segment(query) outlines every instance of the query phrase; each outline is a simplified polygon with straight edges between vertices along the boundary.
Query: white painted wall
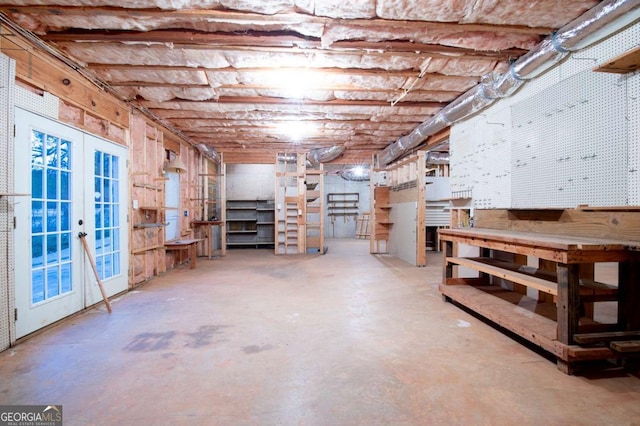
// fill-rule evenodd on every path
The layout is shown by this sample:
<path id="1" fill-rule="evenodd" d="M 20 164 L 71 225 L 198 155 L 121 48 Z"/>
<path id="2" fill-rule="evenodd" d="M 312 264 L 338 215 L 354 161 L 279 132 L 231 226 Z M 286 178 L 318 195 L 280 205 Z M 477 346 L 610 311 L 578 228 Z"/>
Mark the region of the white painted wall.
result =
<path id="1" fill-rule="evenodd" d="M 275 195 L 275 165 L 267 164 L 226 164 L 226 198 L 229 200 L 245 200 L 268 199 L 274 199 Z"/>
<path id="2" fill-rule="evenodd" d="M 417 229 L 416 225 L 417 217 L 417 201 L 411 201 L 402 203 L 394 203 L 390 211 L 390 220 L 393 224 L 392 232 L 390 232 L 389 251 L 390 254 L 401 259 L 410 264 L 416 265 L 417 251 Z"/>
<path id="3" fill-rule="evenodd" d="M 324 189 L 325 195 L 323 200 L 325 207 L 325 227 L 324 232 L 325 238 L 355 238 L 356 222 L 354 218 L 336 217 L 333 221 L 328 217 L 326 206 L 327 194 L 332 193 L 359 193 L 359 214 L 366 212 L 370 212 L 370 188 L 369 181 L 348 181 L 337 175 L 324 175 Z"/>

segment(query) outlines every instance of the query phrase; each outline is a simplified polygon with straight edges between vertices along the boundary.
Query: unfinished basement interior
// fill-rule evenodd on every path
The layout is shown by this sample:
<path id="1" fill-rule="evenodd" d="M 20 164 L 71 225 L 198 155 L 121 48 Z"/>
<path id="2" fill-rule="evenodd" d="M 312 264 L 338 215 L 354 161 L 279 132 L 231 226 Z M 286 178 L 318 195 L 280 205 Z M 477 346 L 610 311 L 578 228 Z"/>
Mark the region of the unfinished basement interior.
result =
<path id="1" fill-rule="evenodd" d="M 8 0 L 0 5 L 0 424 L 21 424 L 32 414 L 53 424 L 352 425 L 640 425 L 640 0 L 450 0 L 201 0 Z"/>

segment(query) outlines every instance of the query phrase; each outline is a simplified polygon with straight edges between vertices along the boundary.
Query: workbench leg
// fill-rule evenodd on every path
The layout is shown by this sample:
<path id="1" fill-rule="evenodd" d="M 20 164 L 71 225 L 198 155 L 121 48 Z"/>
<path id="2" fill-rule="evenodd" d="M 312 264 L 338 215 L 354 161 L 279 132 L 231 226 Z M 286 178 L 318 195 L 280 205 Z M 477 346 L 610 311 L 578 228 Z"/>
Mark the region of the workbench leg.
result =
<path id="1" fill-rule="evenodd" d="M 453 265 L 446 260 L 447 257 L 453 257 L 453 242 L 444 240 L 442 240 L 443 262 L 444 262 L 443 267 L 443 273 L 442 284 L 445 285 L 447 284 L 447 279 L 453 277 Z"/>
<path id="2" fill-rule="evenodd" d="M 561 359 L 557 359 L 557 368 L 562 372 L 568 375 L 575 375 L 577 370 L 576 365 L 575 363 L 568 362 Z"/>
<path id="3" fill-rule="evenodd" d="M 195 243 L 191 244 L 190 245 L 190 260 L 191 258 L 190 264 L 191 262 L 190 268 L 195 270 L 196 266 L 197 248 L 197 244 Z"/>
<path id="4" fill-rule="evenodd" d="M 579 264 L 565 264 L 557 263 L 558 294 L 557 299 L 557 338 L 559 342 L 569 345 L 573 343 L 573 337 L 578 331 L 580 312 L 579 285 Z"/>
<path id="5" fill-rule="evenodd" d="M 618 266 L 619 270 L 618 277 L 618 325 L 623 330 L 640 330 L 640 262 L 619 262 Z"/>

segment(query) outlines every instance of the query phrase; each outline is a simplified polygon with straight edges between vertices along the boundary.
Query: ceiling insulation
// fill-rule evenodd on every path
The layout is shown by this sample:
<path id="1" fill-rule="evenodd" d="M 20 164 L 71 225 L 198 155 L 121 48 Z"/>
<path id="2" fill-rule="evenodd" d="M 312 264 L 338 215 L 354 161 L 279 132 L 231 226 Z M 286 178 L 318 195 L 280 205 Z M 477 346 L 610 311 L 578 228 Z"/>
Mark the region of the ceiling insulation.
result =
<path id="1" fill-rule="evenodd" d="M 179 131 L 196 145 L 201 143 L 220 152 L 240 150 L 290 150 L 309 151 L 336 146 L 350 159 L 368 161 L 391 143 L 408 134 L 461 95 L 479 84 L 484 75 L 507 72 L 509 64 L 526 54 L 551 33 L 599 3 L 593 0 L 516 0 L 512 1 L 478 0 L 288 0 L 126 0 L 115 3 L 104 0 L 11 0 L 0 3 L 0 10 L 10 20 L 37 35 L 42 41 L 78 64 L 132 104 L 144 109 Z M 297 139 L 285 131 L 295 123 L 309 131 Z"/>

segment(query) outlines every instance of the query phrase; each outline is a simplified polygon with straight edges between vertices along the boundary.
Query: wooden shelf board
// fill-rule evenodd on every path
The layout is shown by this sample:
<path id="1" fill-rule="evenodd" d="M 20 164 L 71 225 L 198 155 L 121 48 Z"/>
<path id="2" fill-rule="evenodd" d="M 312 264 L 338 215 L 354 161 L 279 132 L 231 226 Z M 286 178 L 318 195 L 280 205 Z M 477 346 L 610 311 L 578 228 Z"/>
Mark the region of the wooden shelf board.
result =
<path id="1" fill-rule="evenodd" d="M 640 68 L 640 46 L 637 46 L 632 49 L 595 68 L 594 71 L 599 72 L 603 72 L 624 74 L 636 71 Z"/>
<path id="2" fill-rule="evenodd" d="M 528 310 L 515 306 L 511 303 L 484 291 L 479 288 L 466 285 L 440 285 L 440 291 L 446 296 L 483 316 L 497 324 L 534 343 L 546 350 L 559 356 L 558 343 L 556 339 L 556 322 L 541 315 L 537 315 Z M 524 302 L 519 305 L 538 306 L 538 302 L 523 295 L 520 295 Z"/>
<path id="3" fill-rule="evenodd" d="M 158 245 L 153 245 L 155 246 L 146 247 L 132 250 L 131 254 L 139 254 L 143 253 L 147 251 L 154 250 L 162 247 L 164 246 Z"/>

